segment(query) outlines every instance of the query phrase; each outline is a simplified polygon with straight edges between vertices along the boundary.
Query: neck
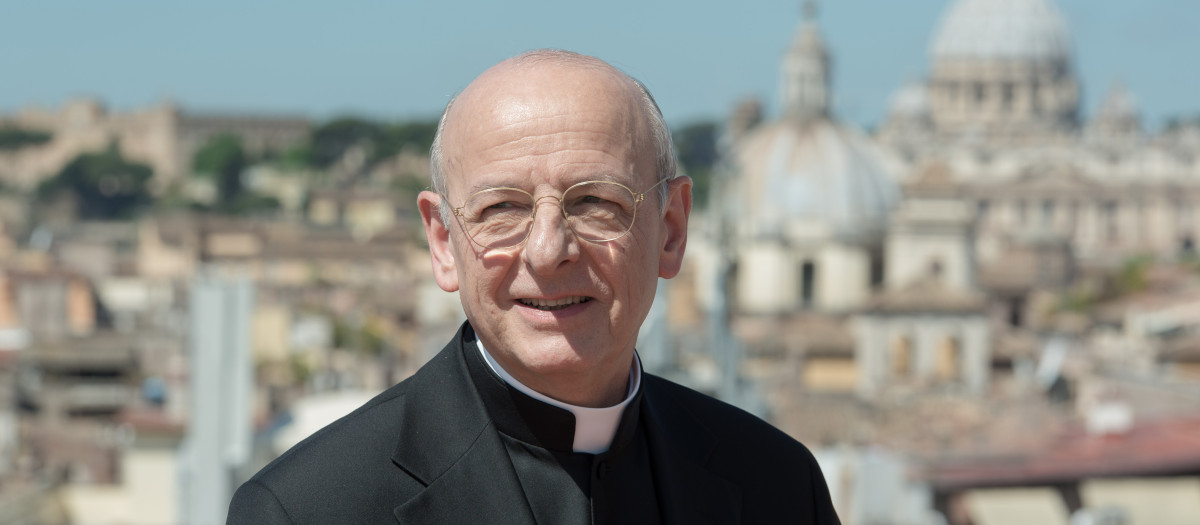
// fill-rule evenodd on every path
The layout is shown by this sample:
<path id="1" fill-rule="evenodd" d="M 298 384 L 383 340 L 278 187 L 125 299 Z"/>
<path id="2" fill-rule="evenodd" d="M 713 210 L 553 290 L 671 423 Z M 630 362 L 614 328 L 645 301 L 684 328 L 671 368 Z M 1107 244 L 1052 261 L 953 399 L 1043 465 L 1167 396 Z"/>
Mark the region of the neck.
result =
<path id="1" fill-rule="evenodd" d="M 523 377 L 517 374 L 512 374 L 517 381 L 548 397 L 566 404 L 589 408 L 601 408 L 615 406 L 625 399 L 629 385 L 629 375 L 632 364 L 631 360 L 627 360 L 627 364 L 617 376 L 612 378 L 599 378 L 593 373 L 576 374 L 548 379 L 540 377 Z"/>
<path id="2" fill-rule="evenodd" d="M 620 359 L 622 366 L 616 366 L 612 373 L 598 373 L 594 370 L 576 374 L 556 374 L 552 377 L 528 373 L 525 369 L 505 362 L 498 356 L 489 352 L 481 340 L 479 344 L 486 358 L 490 360 L 493 368 L 498 368 L 510 379 L 535 392 L 558 402 L 584 408 L 604 408 L 616 406 L 621 403 L 628 397 L 630 388 L 630 378 L 633 371 L 633 353 Z"/>

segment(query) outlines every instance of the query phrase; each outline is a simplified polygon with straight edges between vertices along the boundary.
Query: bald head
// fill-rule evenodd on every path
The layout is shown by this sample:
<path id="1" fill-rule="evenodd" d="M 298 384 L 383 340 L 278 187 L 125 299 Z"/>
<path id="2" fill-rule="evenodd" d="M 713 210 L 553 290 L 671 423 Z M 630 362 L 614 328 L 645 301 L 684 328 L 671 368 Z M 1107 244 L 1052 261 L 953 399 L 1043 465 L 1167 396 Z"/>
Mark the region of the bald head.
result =
<path id="1" fill-rule="evenodd" d="M 675 157 L 669 131 L 653 98 L 641 83 L 603 61 L 593 57 L 561 50 L 536 50 L 508 59 L 485 71 L 447 105 L 439 124 L 431 152 L 431 182 L 435 192 L 448 196 L 448 178 L 453 177 L 472 153 L 467 150 L 471 139 L 480 134 L 515 132 L 507 127 L 529 115 L 559 115 L 564 118 L 581 116 L 577 112 L 605 112 L 594 117 L 620 119 L 637 157 L 650 159 L 648 170 L 654 172 L 654 180 L 673 178 L 676 170 Z"/>

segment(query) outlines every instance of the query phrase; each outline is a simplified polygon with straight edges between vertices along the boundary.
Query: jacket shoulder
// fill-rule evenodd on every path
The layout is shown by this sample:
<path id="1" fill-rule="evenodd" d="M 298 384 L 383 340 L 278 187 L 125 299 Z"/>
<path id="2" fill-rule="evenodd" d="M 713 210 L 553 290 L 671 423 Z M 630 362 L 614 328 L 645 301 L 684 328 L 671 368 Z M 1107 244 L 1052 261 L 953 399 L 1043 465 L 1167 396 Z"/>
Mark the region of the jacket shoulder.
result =
<path id="1" fill-rule="evenodd" d="M 264 467 L 251 479 L 262 481 L 298 478 L 314 479 L 310 471 L 306 474 L 305 469 L 327 463 L 332 467 L 344 470 L 354 463 L 363 462 L 392 465 L 391 458 L 402 428 L 414 414 L 405 414 L 406 398 L 414 396 L 439 396 L 430 385 L 454 380 L 455 357 L 459 349 L 451 343 L 411 376 L 385 390 L 351 412 L 317 431 L 295 445 Z"/>
<path id="2" fill-rule="evenodd" d="M 419 490 L 421 485 L 392 463 L 391 458 L 403 417 L 401 407 L 408 385 L 407 381 L 393 386 L 354 411 L 323 428 L 289 449 L 262 469 L 236 491 L 230 505 L 228 523 L 296 523 L 371 522 L 386 518 L 391 515 L 367 516 L 361 513 L 390 512 L 390 508 L 375 504 L 379 497 L 401 502 L 406 496 Z M 362 487 L 375 487 L 367 491 Z M 380 490 L 389 494 L 377 494 Z"/>
<path id="3" fill-rule="evenodd" d="M 648 375 L 647 382 L 648 394 L 665 397 L 685 411 L 720 441 L 740 445 L 764 447 L 773 454 L 792 453 L 811 458 L 811 454 L 805 446 L 798 441 L 757 416 L 735 406 L 684 386 L 654 375 Z"/>
<path id="4" fill-rule="evenodd" d="M 814 456 L 806 446 L 762 419 L 734 406 L 683 386 L 655 376 L 650 376 L 645 384 L 647 396 L 654 396 L 664 411 L 678 411 L 687 417 L 671 416 L 676 425 L 684 427 L 685 432 L 675 434 L 679 439 L 708 441 L 713 446 L 705 449 L 703 462 L 708 468 L 741 489 L 744 523 L 799 523 L 834 524 L 838 521 L 823 474 Z"/>
<path id="5" fill-rule="evenodd" d="M 395 504 L 405 501 L 421 491 L 424 484 L 394 460 L 403 435 L 439 431 L 428 425 L 443 420 L 443 414 L 427 414 L 425 406 L 448 395 L 448 386 L 462 381 L 460 334 L 413 375 L 379 394 L 355 410 L 306 438 L 269 463 L 237 490 L 230 506 L 229 523 L 370 523 L 395 521 L 391 511 Z"/>

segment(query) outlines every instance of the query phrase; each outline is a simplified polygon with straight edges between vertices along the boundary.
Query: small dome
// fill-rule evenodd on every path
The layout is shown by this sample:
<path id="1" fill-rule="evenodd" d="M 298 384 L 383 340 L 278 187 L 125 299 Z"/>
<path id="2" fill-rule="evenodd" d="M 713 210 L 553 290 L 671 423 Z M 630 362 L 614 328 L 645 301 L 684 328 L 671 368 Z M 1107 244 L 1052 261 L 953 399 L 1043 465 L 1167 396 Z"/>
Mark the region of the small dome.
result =
<path id="1" fill-rule="evenodd" d="M 946 13 L 932 42 L 931 52 L 935 60 L 970 58 L 995 59 L 1068 60 L 1070 56 L 1069 35 L 1064 21 L 1056 8 L 1047 0 L 958 0 Z"/>
<path id="2" fill-rule="evenodd" d="M 924 83 L 911 82 L 897 91 L 890 100 L 889 109 L 889 115 L 894 118 L 922 118 L 928 116 L 930 111 L 927 89 Z"/>
<path id="3" fill-rule="evenodd" d="M 1104 120 L 1115 120 L 1138 119 L 1139 115 L 1138 105 L 1134 97 L 1121 82 L 1115 82 L 1097 109 L 1096 118 Z"/>
<path id="4" fill-rule="evenodd" d="M 1127 90 L 1121 82 L 1115 82 L 1103 99 L 1087 128 L 1088 137 L 1094 139 L 1117 138 L 1128 138 L 1139 133 L 1141 128 L 1139 111 L 1135 97 Z"/>
<path id="5" fill-rule="evenodd" d="M 826 119 L 810 121 L 785 119 L 755 128 L 738 146 L 736 156 L 741 177 L 743 233 L 751 235 L 782 236 L 797 229 L 846 238 L 861 238 L 875 235 L 884 231 L 888 214 L 898 197 L 895 184 L 884 168 L 874 144 L 862 133 Z"/>

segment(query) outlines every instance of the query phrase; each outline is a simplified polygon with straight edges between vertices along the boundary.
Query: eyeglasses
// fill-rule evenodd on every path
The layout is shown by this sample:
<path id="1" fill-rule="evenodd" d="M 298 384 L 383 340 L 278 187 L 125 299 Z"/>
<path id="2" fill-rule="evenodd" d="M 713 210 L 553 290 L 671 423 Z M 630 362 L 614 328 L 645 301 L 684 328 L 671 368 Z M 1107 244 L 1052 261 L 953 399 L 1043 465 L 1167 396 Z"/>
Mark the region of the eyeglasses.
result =
<path id="1" fill-rule="evenodd" d="M 474 243 L 485 249 L 498 249 L 515 247 L 524 243 L 528 236 L 541 201 L 545 199 L 557 199 L 563 217 L 571 229 L 580 239 L 595 243 L 609 242 L 623 237 L 632 229 L 639 206 L 645 199 L 646 194 L 670 179 L 663 179 L 640 193 L 622 184 L 610 181 L 588 181 L 575 184 L 566 189 L 561 197 L 545 196 L 538 198 L 523 190 L 509 187 L 498 187 L 481 190 L 470 195 L 463 205 L 452 209 L 461 222 L 465 231 Z"/>

